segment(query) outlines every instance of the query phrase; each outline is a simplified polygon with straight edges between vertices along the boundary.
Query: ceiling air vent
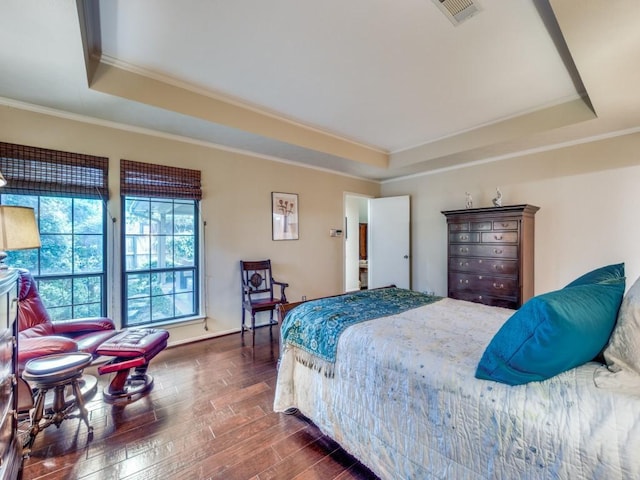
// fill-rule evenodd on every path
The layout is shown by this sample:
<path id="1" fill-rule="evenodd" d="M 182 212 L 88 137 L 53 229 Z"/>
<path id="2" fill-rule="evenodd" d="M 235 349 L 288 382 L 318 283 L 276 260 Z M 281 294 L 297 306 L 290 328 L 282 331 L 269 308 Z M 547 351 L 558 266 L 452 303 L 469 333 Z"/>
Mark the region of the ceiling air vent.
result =
<path id="1" fill-rule="evenodd" d="M 471 0 L 433 0 L 433 1 L 453 24 L 456 25 L 469 18 L 473 15 L 480 11 L 477 4 Z"/>

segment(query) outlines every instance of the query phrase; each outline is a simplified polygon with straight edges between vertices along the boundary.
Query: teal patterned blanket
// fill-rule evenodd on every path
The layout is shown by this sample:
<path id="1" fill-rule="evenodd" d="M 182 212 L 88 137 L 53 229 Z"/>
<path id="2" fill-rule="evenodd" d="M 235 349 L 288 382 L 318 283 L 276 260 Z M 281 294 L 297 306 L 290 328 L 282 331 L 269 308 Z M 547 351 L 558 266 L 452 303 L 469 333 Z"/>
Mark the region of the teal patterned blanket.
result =
<path id="1" fill-rule="evenodd" d="M 434 302 L 442 298 L 435 296 L 393 287 L 389 288 L 366 290 L 348 294 L 305 302 L 291 310 L 284 319 L 281 331 L 283 345 L 290 344 L 314 356 L 297 358 L 308 366 L 320 369 L 319 365 L 333 364 L 335 360 L 339 336 L 349 326 L 365 321 L 396 314 Z"/>

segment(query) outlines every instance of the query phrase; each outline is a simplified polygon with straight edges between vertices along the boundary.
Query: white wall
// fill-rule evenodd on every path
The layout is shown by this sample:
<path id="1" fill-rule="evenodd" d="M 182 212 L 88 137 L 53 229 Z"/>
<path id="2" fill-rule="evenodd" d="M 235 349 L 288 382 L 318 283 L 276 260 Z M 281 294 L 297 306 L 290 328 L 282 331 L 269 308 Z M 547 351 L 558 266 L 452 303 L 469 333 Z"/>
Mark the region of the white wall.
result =
<path id="1" fill-rule="evenodd" d="M 536 215 L 535 236 L 535 294 L 560 288 L 580 274 L 605 264 L 625 262 L 628 288 L 640 274 L 640 133 L 628 135 L 470 167 L 383 183 L 382 196 L 410 194 L 412 201 L 412 286 L 421 291 L 432 290 L 443 296 L 447 291 L 446 222 L 441 210 L 465 208 L 465 190 L 473 195 L 475 207 L 489 207 L 497 186 L 503 192 L 503 205 L 528 203 L 541 207 Z"/>

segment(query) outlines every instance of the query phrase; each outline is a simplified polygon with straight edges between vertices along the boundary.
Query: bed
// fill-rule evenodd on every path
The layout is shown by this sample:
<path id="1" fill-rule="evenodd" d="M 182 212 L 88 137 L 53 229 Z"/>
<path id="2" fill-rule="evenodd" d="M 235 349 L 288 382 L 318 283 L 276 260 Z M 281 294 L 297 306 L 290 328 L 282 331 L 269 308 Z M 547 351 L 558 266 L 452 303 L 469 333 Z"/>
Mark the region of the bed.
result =
<path id="1" fill-rule="evenodd" d="M 417 479 L 554 478 L 593 479 L 640 478 L 640 387 L 628 379 L 640 378 L 640 359 L 636 358 L 638 370 L 573 358 L 578 364 L 544 380 L 513 384 L 477 378 L 480 359 L 484 359 L 492 344 L 526 305 L 517 311 L 446 298 L 432 298 L 419 305 L 391 314 L 349 323 L 335 339 L 335 358 L 315 352 L 317 338 L 305 345 L 295 339 L 310 335 L 295 328 L 305 324 L 308 311 L 325 312 L 322 303 L 307 302 L 290 309 L 282 325 L 282 343 L 274 405 L 275 412 L 300 412 L 383 479 Z M 614 325 L 622 331 L 618 314 L 640 311 L 640 282 L 635 283 L 620 308 L 621 294 L 615 309 L 615 317 L 602 344 L 606 345 Z M 565 289 L 574 295 L 594 296 L 594 290 L 570 283 Z M 553 348 L 540 354 L 553 358 L 564 356 Z M 628 349 L 630 341 L 625 332 L 620 343 Z M 633 313 L 635 327 L 640 327 L 640 314 Z M 324 323 L 336 323 L 332 312 Z M 357 310 L 347 301 L 347 310 Z M 576 333 L 579 345 L 585 343 Z M 560 310 L 568 303 L 563 299 Z"/>

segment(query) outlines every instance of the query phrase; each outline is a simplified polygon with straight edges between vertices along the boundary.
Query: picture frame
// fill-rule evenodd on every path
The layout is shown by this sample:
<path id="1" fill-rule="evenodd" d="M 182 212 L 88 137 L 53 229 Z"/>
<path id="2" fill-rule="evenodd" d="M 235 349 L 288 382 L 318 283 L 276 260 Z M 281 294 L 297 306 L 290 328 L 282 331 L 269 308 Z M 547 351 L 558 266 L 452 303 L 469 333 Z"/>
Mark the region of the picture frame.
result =
<path id="1" fill-rule="evenodd" d="M 298 194 L 276 192 L 272 192 L 272 240 L 276 241 L 287 240 L 299 240 L 299 209 Z"/>

